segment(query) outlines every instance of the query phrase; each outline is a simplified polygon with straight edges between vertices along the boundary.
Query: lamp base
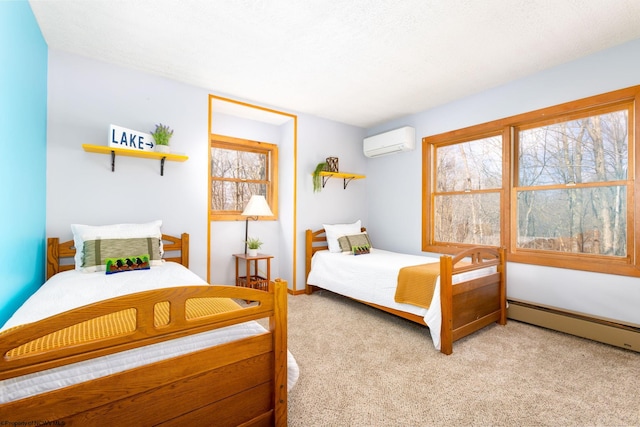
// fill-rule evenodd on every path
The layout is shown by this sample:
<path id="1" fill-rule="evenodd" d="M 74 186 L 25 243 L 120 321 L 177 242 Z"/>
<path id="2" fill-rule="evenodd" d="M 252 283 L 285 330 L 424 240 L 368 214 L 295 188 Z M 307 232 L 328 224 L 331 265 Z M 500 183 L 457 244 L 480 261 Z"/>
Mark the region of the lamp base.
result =
<path id="1" fill-rule="evenodd" d="M 247 216 L 245 223 L 245 238 L 244 240 L 245 244 L 245 248 L 244 253 L 246 256 L 247 252 L 247 248 L 248 232 L 248 220 L 249 218 Z"/>

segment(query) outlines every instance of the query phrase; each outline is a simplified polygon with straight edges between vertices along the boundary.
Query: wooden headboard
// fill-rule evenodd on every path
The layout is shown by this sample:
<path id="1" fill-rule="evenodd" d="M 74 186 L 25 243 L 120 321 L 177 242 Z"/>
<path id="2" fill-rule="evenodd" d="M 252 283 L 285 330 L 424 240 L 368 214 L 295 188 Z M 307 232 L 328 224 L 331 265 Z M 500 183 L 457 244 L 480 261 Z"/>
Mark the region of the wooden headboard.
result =
<path id="1" fill-rule="evenodd" d="M 47 259 L 46 278 L 47 280 L 54 275 L 60 272 L 75 269 L 74 258 L 76 252 L 73 239 L 60 244 L 58 237 L 47 238 Z M 167 261 L 171 261 L 179 263 L 188 268 L 189 260 L 189 233 L 182 233 L 180 237 L 172 236 L 163 234 L 162 238 L 165 255 L 163 259 Z"/>
<path id="2" fill-rule="evenodd" d="M 326 238 L 325 230 L 321 229 L 314 231 L 308 229 L 306 230 L 305 241 L 306 246 L 305 253 L 305 283 L 311 268 L 311 260 L 315 252 L 322 250 L 328 250 L 328 246 Z M 366 227 L 361 227 L 361 232 L 366 232 Z"/>

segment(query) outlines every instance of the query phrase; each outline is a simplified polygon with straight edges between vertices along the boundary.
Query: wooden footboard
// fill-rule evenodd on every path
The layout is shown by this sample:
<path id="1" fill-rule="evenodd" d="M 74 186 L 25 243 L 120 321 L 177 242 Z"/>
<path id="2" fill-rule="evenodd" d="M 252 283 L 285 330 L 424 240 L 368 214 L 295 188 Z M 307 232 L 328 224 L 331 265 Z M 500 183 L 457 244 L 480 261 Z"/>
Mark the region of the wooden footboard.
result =
<path id="1" fill-rule="evenodd" d="M 478 330 L 494 322 L 506 325 L 506 273 L 505 250 L 488 247 L 473 247 L 457 254 L 453 257 L 444 254 L 440 259 L 441 306 L 442 314 L 441 341 L 441 352 L 445 354 L 451 354 L 453 350 L 453 342 Z M 455 274 L 487 268 L 495 266 L 496 272 L 452 285 L 453 278 Z"/>
<path id="2" fill-rule="evenodd" d="M 0 420 L 8 425 L 41 425 L 46 424 L 88 426 L 121 425 L 177 425 L 256 426 L 268 425 L 287 426 L 287 282 L 278 280 L 270 283 L 268 292 L 233 286 L 187 286 L 161 289 L 114 298 L 66 312 L 35 323 L 17 327 L 0 334 L 0 381 L 49 369 L 245 322 L 262 319 L 268 330 L 261 334 L 218 345 L 64 388 L 0 405 Z M 135 310 L 132 330 L 73 345 L 28 352 L 13 350 L 42 336 L 100 317 L 129 310 Z M 49 238 L 47 248 L 47 277 L 62 271 L 73 269 L 74 246 L 73 240 L 60 243 L 57 238 Z M 255 301 L 248 306 L 244 303 L 230 311 L 199 317 L 188 316 L 187 301 L 199 298 L 230 298 L 240 301 Z M 188 233 L 179 237 L 163 235 L 165 259 L 189 266 Z M 165 323 L 157 322 L 156 307 L 168 307 L 169 314 Z"/>
<path id="3" fill-rule="evenodd" d="M 270 292 L 230 286 L 199 286 L 172 288 L 139 293 L 104 301 L 67 312 L 42 321 L 15 328 L 0 335 L 0 380 L 15 377 L 97 357 L 252 320 L 268 318 L 268 332 L 242 339 L 39 395 L 0 405 L 0 419 L 11 423 L 42 422 L 60 422 L 66 425 L 153 425 L 164 423 L 171 425 L 205 424 L 214 425 L 287 425 L 287 351 L 286 347 L 287 285 L 283 280 L 270 283 Z M 57 330 L 129 307 L 136 309 L 138 322 L 133 332 L 70 347 L 65 347 L 22 356 L 9 357 L 12 349 Z M 253 305 L 229 312 L 193 319 L 185 318 L 185 301 L 194 298 L 228 298 L 256 301 Z M 167 300 L 171 308 L 169 325 L 154 326 L 154 306 Z"/>
<path id="4" fill-rule="evenodd" d="M 453 257 L 444 254 L 440 259 L 440 283 L 442 320 L 441 335 L 441 352 L 448 355 L 453 352 L 453 342 L 478 330 L 494 322 L 504 325 L 507 319 L 506 302 L 506 265 L 505 250 L 489 247 L 473 247 L 461 251 Z M 316 251 L 328 249 L 324 229 L 314 231 L 306 229 L 306 278 L 311 270 L 311 260 Z M 484 269 L 494 267 L 497 272 L 453 285 L 453 278 L 455 274 Z M 414 314 L 363 301 L 359 301 L 366 304 L 422 325 L 426 324 L 423 318 Z M 306 284 L 306 293 L 311 294 L 316 287 Z"/>

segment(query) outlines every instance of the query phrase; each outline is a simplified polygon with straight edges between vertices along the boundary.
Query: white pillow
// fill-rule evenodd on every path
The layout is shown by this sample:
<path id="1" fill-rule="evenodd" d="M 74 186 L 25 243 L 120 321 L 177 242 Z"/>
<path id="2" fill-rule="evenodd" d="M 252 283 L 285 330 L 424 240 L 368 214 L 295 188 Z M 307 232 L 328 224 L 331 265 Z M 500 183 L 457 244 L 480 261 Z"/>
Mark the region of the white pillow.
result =
<path id="1" fill-rule="evenodd" d="M 75 269 L 83 271 L 84 247 L 84 242 L 90 240 L 102 239 L 131 238 L 140 238 L 155 237 L 160 239 L 160 254 L 163 255 L 162 238 L 161 228 L 162 224 L 161 219 L 147 223 L 137 224 L 119 224 L 98 226 L 94 226 L 78 224 L 72 224 L 71 228 L 74 238 L 74 245 L 76 250 L 75 261 Z"/>
<path id="2" fill-rule="evenodd" d="M 324 228 L 328 245 L 329 251 L 336 253 L 342 252 L 341 248 L 338 241 L 339 238 L 346 235 L 352 235 L 357 234 L 361 232 L 361 222 L 362 221 L 358 220 L 351 224 L 336 224 L 332 225 L 328 224 L 323 224 L 323 228 Z"/>

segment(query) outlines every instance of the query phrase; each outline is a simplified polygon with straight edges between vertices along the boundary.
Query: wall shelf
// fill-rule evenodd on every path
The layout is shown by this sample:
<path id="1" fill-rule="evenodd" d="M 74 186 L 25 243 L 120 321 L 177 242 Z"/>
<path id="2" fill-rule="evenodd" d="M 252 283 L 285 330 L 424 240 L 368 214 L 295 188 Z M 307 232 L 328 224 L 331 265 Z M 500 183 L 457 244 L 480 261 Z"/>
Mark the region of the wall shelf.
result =
<path id="1" fill-rule="evenodd" d="M 82 147 L 87 152 L 102 154 L 111 154 L 111 167 L 112 173 L 115 169 L 115 159 L 116 155 L 121 155 L 125 156 L 160 160 L 161 164 L 160 173 L 163 176 L 165 160 L 181 162 L 188 160 L 188 156 L 179 154 L 144 151 L 139 151 L 99 145 L 83 144 Z"/>
<path id="2" fill-rule="evenodd" d="M 365 175 L 356 174 L 350 173 L 339 172 L 321 171 L 320 175 L 322 178 L 322 187 L 324 188 L 327 181 L 331 178 L 339 178 L 343 179 L 343 188 L 346 189 L 348 184 L 355 179 L 364 179 Z"/>

